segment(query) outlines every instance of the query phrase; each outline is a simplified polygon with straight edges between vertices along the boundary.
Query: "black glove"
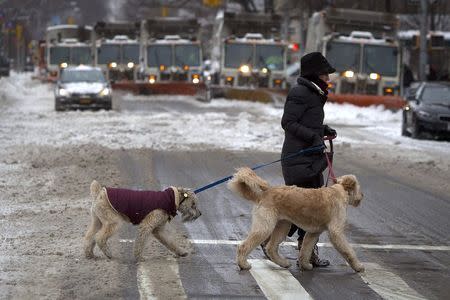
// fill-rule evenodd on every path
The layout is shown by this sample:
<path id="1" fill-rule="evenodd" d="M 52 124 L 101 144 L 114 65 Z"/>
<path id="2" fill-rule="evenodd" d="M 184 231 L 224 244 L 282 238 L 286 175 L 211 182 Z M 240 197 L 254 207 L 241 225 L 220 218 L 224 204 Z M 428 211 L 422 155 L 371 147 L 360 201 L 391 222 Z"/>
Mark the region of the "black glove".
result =
<path id="1" fill-rule="evenodd" d="M 324 125 L 324 135 L 327 136 L 337 136 L 337 134 L 336 130 L 328 126 L 329 125 Z"/>

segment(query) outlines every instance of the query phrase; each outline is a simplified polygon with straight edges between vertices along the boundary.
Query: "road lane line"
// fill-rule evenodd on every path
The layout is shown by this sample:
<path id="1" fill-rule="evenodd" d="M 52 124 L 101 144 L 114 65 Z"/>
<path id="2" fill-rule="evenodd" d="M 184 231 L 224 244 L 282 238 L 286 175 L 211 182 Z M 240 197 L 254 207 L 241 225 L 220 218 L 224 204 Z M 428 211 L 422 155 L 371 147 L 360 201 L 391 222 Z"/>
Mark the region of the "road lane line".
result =
<path id="1" fill-rule="evenodd" d="M 302 286 L 296 278 L 286 269 L 279 266 L 268 260 L 256 259 L 248 259 L 252 266 L 250 272 L 267 298 L 270 299 L 284 299 L 282 300 L 295 299 L 299 300 L 308 299 L 313 299 Z"/>
<path id="2" fill-rule="evenodd" d="M 423 245 L 417 245 L 395 244 L 388 244 L 384 245 L 372 244 L 353 244 L 349 244 L 354 248 L 371 249 L 390 250 L 407 250 L 440 251 L 450 251 L 450 246 L 440 245 L 441 246 Z M 194 244 L 222 245 L 238 245 L 243 241 L 231 240 L 204 240 L 190 239 L 190 242 Z M 280 246 L 298 246 L 297 242 L 282 242 Z M 320 243 L 320 242 L 316 244 L 320 247 L 332 248 L 333 247 L 331 243 Z M 118 242 L 125 243 L 133 243 L 135 240 L 127 239 L 122 239 Z"/>
<path id="3" fill-rule="evenodd" d="M 364 262 L 363 264 L 365 267 L 365 272 L 359 274 L 364 282 L 368 284 L 368 286 L 383 298 L 385 299 L 406 300 L 425 300 L 426 298 L 419 294 L 397 275 L 385 269 L 376 263 L 372 263 Z"/>

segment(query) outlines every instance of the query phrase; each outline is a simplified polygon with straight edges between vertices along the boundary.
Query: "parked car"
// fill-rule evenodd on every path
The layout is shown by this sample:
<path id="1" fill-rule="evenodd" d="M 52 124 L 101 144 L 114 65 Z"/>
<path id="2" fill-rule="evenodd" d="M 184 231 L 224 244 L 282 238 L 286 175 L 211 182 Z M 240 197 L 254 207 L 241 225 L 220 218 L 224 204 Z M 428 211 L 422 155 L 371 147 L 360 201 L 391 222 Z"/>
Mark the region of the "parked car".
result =
<path id="1" fill-rule="evenodd" d="M 96 68 L 88 66 L 79 66 L 75 67 L 68 67 L 60 71 L 55 90 L 55 110 L 59 111 L 67 109 L 104 109 L 108 110 L 112 108 L 112 91 L 109 83 L 105 78 L 100 68 Z"/>
<path id="2" fill-rule="evenodd" d="M 410 136 L 414 138 L 422 138 L 428 136 L 435 137 L 437 136 L 450 137 L 450 82 L 421 82 L 407 97 L 407 103 L 403 109 L 402 135 L 406 136 Z"/>
<path id="3" fill-rule="evenodd" d="M 0 56 L 0 76 L 9 76 L 10 74 L 10 63 L 8 59 L 5 56 L 1 55 Z"/>

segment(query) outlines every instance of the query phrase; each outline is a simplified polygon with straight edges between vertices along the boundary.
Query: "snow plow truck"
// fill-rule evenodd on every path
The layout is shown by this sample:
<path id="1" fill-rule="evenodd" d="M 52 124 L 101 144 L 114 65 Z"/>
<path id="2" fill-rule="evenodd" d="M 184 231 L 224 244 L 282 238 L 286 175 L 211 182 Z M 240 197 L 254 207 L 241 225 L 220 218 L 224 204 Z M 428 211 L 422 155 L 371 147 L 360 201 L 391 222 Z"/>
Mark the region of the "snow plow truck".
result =
<path id="1" fill-rule="evenodd" d="M 398 20 L 395 15 L 387 13 L 350 9 L 329 8 L 322 11 L 314 13 L 309 20 L 306 45 L 306 53 L 316 51 L 322 52 L 325 56 L 336 69 L 336 73 L 330 75 L 330 101 L 341 103 L 349 103 L 360 106 L 383 105 L 388 108 L 399 109 L 405 104 L 401 96 L 402 81 L 402 72 L 401 49 L 396 36 Z"/>
<path id="2" fill-rule="evenodd" d="M 91 38 L 92 28 L 91 26 L 83 26 L 69 24 L 65 25 L 49 26 L 46 31 L 45 50 L 45 61 L 38 65 L 45 70 L 40 70 L 41 79 L 45 81 L 56 81 L 60 70 L 69 66 L 88 65 L 92 64 L 91 46 L 92 42 Z"/>
<path id="3" fill-rule="evenodd" d="M 281 17 L 274 14 L 234 13 L 219 11 L 216 18 L 213 32 L 211 56 L 211 87 L 213 95 L 233 99 L 250 100 L 262 102 L 277 102 L 284 99 L 287 93 L 286 72 L 286 64 L 288 44 L 280 38 L 281 26 Z"/>

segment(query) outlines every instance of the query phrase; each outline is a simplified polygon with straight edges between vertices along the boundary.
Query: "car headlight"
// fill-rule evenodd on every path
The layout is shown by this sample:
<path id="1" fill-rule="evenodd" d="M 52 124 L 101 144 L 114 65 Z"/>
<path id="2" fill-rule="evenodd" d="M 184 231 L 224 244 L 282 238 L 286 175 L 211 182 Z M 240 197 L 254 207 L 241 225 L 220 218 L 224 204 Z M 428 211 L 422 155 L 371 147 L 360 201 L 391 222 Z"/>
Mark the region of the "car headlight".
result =
<path id="1" fill-rule="evenodd" d="M 430 113 L 425 111 L 417 111 L 417 115 L 418 115 L 423 118 L 429 119 L 433 117 L 433 114 Z"/>
<path id="2" fill-rule="evenodd" d="M 70 95 L 70 94 L 67 90 L 63 88 L 59 88 L 58 91 L 58 95 L 62 97 L 66 97 Z"/>
<path id="3" fill-rule="evenodd" d="M 99 94 L 103 97 L 108 96 L 111 94 L 111 90 L 109 88 L 105 87 Z"/>

